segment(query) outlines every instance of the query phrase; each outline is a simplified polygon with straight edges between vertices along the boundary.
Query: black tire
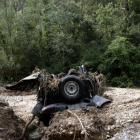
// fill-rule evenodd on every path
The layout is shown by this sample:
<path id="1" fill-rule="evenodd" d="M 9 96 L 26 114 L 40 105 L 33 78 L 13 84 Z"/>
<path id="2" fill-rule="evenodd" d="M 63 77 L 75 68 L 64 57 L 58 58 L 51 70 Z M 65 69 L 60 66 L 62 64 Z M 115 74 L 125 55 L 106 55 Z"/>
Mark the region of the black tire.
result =
<path id="1" fill-rule="evenodd" d="M 60 94 L 65 101 L 72 103 L 79 101 L 82 97 L 84 93 L 84 84 L 82 80 L 76 76 L 72 75 L 68 75 L 70 76 L 65 76 L 65 77 L 61 79 L 60 84 L 59 90 L 60 88 Z"/>

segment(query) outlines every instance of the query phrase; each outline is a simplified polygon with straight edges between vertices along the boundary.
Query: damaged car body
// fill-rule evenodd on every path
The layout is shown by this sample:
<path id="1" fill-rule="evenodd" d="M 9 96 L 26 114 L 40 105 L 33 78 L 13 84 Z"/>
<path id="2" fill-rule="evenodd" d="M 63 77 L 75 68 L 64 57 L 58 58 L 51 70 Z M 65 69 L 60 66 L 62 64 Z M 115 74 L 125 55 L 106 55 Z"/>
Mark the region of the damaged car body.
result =
<path id="1" fill-rule="evenodd" d="M 57 76 L 53 74 L 48 74 L 47 72 L 43 71 L 34 71 L 37 72 L 23 79 L 16 84 L 11 86 L 6 84 L 5 88 L 11 90 L 30 91 L 35 85 L 39 85 L 38 92 L 37 103 L 33 110 L 32 109 L 32 114 L 33 114 L 39 118 L 39 120 L 43 122 L 45 126 L 49 125 L 49 121 L 52 114 L 56 112 L 63 111 L 68 109 L 71 110 L 81 108 L 85 108 L 85 110 L 87 106 L 91 106 L 100 107 L 104 104 L 112 101 L 109 100 L 101 97 L 95 94 L 95 90 L 97 82 L 100 82 L 103 77 L 103 75 L 98 76 L 97 75 L 95 79 L 95 75 L 91 73 L 88 73 L 83 65 L 79 66 L 79 70 L 77 70 L 73 69 L 69 70 L 68 74 L 66 75 L 63 73 L 57 75 Z"/>

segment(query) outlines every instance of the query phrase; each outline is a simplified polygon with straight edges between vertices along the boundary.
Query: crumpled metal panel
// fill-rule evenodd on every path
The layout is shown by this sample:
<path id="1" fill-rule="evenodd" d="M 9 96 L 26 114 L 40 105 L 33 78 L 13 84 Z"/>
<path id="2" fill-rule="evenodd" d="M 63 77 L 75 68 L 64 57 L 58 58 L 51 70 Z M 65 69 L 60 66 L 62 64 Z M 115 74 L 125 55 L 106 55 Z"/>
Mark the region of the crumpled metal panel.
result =
<path id="1" fill-rule="evenodd" d="M 91 100 L 89 104 L 90 105 L 91 103 L 91 106 L 93 102 L 94 103 L 96 107 L 100 107 L 104 104 L 106 103 L 110 103 L 112 101 L 108 99 L 106 99 L 97 95 L 96 95 L 92 97 L 93 98 L 89 100 Z"/>
<path id="2" fill-rule="evenodd" d="M 36 116 L 40 116 L 40 115 L 53 113 L 57 112 L 61 111 L 60 112 L 69 109 L 67 110 L 72 110 L 80 108 L 86 108 L 87 106 L 91 106 L 100 107 L 104 104 L 106 103 L 110 103 L 112 101 L 108 99 L 106 99 L 97 95 L 96 95 L 94 96 L 90 99 L 85 98 L 83 101 L 83 102 L 76 103 L 72 104 L 64 102 L 60 103 L 56 103 L 47 105 L 48 106 L 43 107 L 43 104 L 42 103 L 38 103 L 32 111 L 32 113 L 36 115 Z"/>

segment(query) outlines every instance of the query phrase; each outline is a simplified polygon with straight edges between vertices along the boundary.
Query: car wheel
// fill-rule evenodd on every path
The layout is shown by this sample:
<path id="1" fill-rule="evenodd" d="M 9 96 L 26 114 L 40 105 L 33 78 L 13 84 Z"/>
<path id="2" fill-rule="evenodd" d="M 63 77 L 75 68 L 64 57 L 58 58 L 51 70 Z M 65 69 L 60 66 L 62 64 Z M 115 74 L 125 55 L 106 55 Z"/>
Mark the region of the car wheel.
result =
<path id="1" fill-rule="evenodd" d="M 72 103 L 80 100 L 82 97 L 84 93 L 84 84 L 82 80 L 76 76 L 72 75 L 68 75 L 70 76 L 65 76 L 65 77 L 61 79 L 60 84 L 60 94 L 65 101 Z"/>

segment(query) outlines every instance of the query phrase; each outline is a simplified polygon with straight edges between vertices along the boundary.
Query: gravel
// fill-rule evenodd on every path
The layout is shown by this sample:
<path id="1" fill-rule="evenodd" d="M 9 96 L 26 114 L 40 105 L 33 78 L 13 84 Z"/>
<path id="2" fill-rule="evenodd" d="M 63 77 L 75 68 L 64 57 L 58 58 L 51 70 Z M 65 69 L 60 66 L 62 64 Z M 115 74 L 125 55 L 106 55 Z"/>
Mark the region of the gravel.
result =
<path id="1" fill-rule="evenodd" d="M 8 96 L 0 95 L 0 99 L 4 100 L 8 102 L 10 107 L 12 107 L 12 108 L 16 115 L 23 119 L 25 122 L 28 121 L 29 117 L 32 116 L 31 112 L 34 107 L 35 106 L 37 102 L 36 99 L 36 95 L 20 96 Z"/>
<path id="2" fill-rule="evenodd" d="M 121 130 L 116 133 L 110 138 L 107 139 L 110 140 L 140 140 L 140 131 L 139 133 L 140 127 L 140 112 L 139 114 L 140 106 L 140 90 L 131 89 L 127 88 L 108 88 L 108 89 L 104 94 L 107 96 L 111 97 L 113 101 L 112 102 L 111 104 L 106 106 L 104 109 L 106 112 L 108 116 L 115 118 L 116 122 L 114 126 L 115 127 L 108 127 L 107 129 L 111 132 L 117 128 L 119 128 L 119 130 Z"/>

